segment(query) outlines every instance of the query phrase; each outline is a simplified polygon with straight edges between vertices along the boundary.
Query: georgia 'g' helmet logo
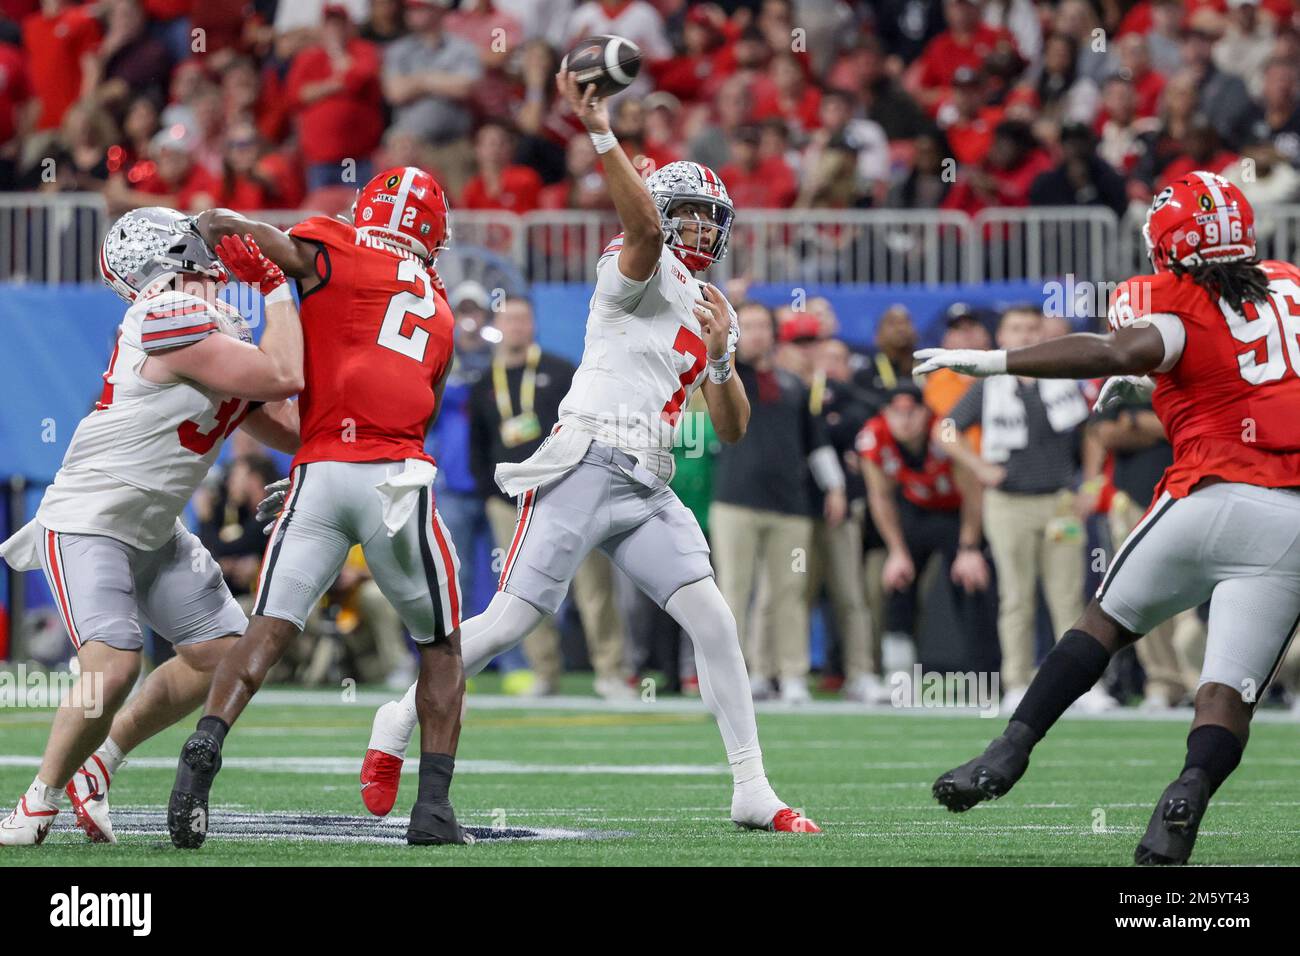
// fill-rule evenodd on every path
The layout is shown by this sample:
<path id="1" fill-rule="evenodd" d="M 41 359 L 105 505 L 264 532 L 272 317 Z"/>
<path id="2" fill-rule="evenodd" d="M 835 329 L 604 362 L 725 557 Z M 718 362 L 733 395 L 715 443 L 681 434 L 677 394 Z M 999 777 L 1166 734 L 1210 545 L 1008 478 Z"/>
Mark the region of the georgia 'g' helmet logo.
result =
<path id="1" fill-rule="evenodd" d="M 1165 187 L 1155 198 L 1152 204 L 1151 211 L 1153 212 L 1160 209 L 1167 204 L 1173 195 L 1173 191 L 1172 187 Z"/>

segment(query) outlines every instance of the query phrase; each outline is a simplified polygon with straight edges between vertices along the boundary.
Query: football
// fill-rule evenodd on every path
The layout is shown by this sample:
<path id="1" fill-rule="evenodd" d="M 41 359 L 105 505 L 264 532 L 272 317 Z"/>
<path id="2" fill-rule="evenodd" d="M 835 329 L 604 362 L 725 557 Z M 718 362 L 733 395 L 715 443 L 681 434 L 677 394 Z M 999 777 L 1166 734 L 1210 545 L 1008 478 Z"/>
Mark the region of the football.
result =
<path id="1" fill-rule="evenodd" d="M 610 35 L 598 35 L 581 40 L 562 59 L 559 69 L 573 72 L 581 90 L 594 83 L 598 94 L 603 97 L 613 95 L 625 89 L 636 79 L 642 65 L 642 55 L 638 46 L 626 38 Z"/>

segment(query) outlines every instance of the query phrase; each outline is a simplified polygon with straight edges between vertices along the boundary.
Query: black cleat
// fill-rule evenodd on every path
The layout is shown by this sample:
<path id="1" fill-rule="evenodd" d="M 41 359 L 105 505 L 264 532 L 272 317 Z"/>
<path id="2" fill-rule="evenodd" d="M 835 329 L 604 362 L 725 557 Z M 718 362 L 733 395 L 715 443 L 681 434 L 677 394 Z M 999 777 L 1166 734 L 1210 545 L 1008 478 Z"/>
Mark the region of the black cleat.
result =
<path id="1" fill-rule="evenodd" d="M 412 811 L 407 833 L 407 842 L 411 845 L 429 845 L 466 844 L 474 842 L 472 837 L 457 822 L 454 811 L 450 803 L 435 804 L 430 802 L 417 802 Z"/>
<path id="2" fill-rule="evenodd" d="M 959 813 L 968 810 L 980 802 L 999 798 L 1008 792 L 1026 771 L 1029 761 L 1029 753 L 1004 735 L 995 739 L 980 756 L 942 775 L 932 786 L 932 793 L 935 799 L 952 812 Z"/>
<path id="3" fill-rule="evenodd" d="M 168 827 L 174 847 L 185 849 L 197 849 L 204 844 L 208 828 L 208 796 L 214 779 L 221 766 L 221 747 L 216 737 L 206 731 L 195 731 L 182 748 L 175 782 L 168 806 Z"/>
<path id="4" fill-rule="evenodd" d="M 1145 834 L 1135 851 L 1134 860 L 1137 865 L 1183 865 L 1187 863 L 1193 849 L 1199 827 L 1208 806 L 1210 790 L 1204 771 L 1197 769 L 1189 769 L 1167 787 L 1157 804 Z"/>

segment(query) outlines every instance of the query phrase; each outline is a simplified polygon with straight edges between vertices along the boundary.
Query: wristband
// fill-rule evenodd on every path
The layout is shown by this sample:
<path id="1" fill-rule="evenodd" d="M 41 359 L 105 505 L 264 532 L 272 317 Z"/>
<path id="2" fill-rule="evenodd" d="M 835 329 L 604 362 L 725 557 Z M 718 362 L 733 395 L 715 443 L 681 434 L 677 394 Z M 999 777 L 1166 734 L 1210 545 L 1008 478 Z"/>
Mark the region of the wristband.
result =
<path id="1" fill-rule="evenodd" d="M 718 359 L 708 358 L 709 379 L 712 383 L 721 385 L 730 379 L 733 373 L 733 367 L 727 354 Z"/>
<path id="2" fill-rule="evenodd" d="M 597 154 L 603 154 L 613 149 L 618 145 L 618 141 L 615 135 L 611 132 L 597 133 L 589 131 L 589 135 Z"/>
<path id="3" fill-rule="evenodd" d="M 282 282 L 264 296 L 267 305 L 271 305 L 283 302 L 287 302 L 292 304 L 293 300 L 292 292 L 288 282 Z"/>

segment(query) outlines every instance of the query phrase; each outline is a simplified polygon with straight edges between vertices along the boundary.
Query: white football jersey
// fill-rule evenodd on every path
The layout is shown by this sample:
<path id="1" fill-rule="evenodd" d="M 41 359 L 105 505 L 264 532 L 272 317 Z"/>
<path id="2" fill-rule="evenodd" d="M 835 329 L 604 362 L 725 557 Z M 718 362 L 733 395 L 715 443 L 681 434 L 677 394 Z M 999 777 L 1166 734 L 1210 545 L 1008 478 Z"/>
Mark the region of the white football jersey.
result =
<path id="1" fill-rule="evenodd" d="M 215 460 L 226 437 L 237 427 L 249 410 L 249 402 L 220 395 L 191 382 L 156 384 L 138 374 L 149 352 L 188 344 L 230 328 L 232 308 L 223 304 L 219 307 L 187 293 L 167 291 L 138 300 L 126 312 L 98 403 L 77 427 L 54 482 L 47 488 L 35 520 L 53 531 L 104 535 L 145 550 L 154 550 L 167 542 L 182 511 Z"/>
<path id="2" fill-rule="evenodd" d="M 707 352 L 693 308 L 696 300 L 704 298 L 701 281 L 695 278 L 667 246 L 662 250 L 658 268 L 648 280 L 638 281 L 624 277 L 617 263 L 623 240 L 618 236 L 605 250 L 597 266 L 597 279 L 587 322 L 583 356 L 570 388 L 559 409 L 559 425 L 575 424 L 603 443 L 628 450 L 671 450 L 682 412 L 706 376 Z"/>

